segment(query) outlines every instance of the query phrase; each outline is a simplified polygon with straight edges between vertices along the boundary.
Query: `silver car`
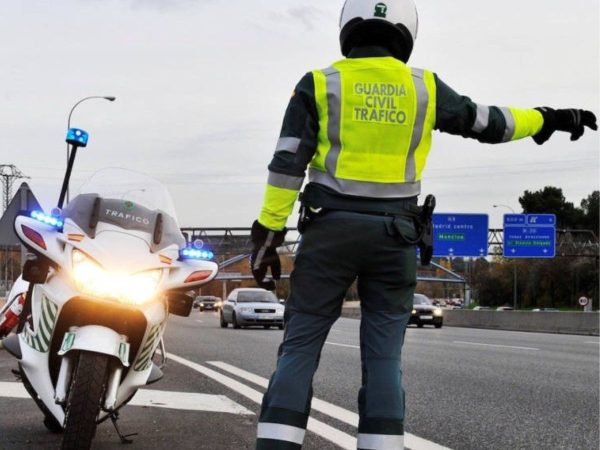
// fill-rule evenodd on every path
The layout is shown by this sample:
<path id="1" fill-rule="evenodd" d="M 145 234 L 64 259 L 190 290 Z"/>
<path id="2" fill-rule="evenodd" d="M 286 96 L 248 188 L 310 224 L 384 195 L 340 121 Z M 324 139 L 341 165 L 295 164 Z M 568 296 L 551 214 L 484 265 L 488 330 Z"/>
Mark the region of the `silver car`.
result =
<path id="1" fill-rule="evenodd" d="M 220 324 L 222 328 L 226 328 L 230 322 L 235 329 L 247 326 L 262 326 L 267 329 L 274 325 L 283 330 L 284 325 L 283 321 L 284 307 L 273 293 L 264 289 L 256 288 L 239 288 L 232 291 L 222 306 L 220 314 Z"/>

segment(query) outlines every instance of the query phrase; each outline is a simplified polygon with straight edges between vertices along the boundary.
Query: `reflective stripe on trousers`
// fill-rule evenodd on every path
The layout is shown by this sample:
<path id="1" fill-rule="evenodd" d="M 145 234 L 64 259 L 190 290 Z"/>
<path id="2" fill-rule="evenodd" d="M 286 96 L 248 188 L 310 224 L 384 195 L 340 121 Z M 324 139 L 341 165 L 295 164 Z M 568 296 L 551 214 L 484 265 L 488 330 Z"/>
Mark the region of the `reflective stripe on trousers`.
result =
<path id="1" fill-rule="evenodd" d="M 290 282 L 291 292 L 286 304 L 286 327 L 283 342 L 279 349 L 277 365 L 262 402 L 257 450 L 284 450 L 300 447 L 299 441 L 308 420 L 312 395 L 312 380 L 319 363 L 321 351 L 331 327 L 340 315 L 344 295 L 358 275 L 359 294 L 363 302 L 361 329 L 362 386 L 359 395 L 359 438 L 368 449 L 403 449 L 389 446 L 399 444 L 403 431 L 404 407 L 404 393 L 402 389 L 401 352 L 406 326 L 411 313 L 416 275 L 416 250 L 414 246 L 407 245 L 395 234 L 390 234 L 389 227 L 393 218 L 337 211 L 323 214 L 312 221 L 303 235 L 303 242 L 298 252 Z M 398 222 L 404 234 L 416 236 L 413 222 L 407 219 Z"/>
<path id="2" fill-rule="evenodd" d="M 370 434 L 359 433 L 357 447 L 360 450 L 404 450 L 404 435 L 392 435 Z"/>
<path id="3" fill-rule="evenodd" d="M 302 445 L 305 434 L 305 429 L 294 427 L 293 426 L 275 423 L 258 423 L 257 438 L 260 439 L 267 439 L 291 442 L 297 444 Z"/>

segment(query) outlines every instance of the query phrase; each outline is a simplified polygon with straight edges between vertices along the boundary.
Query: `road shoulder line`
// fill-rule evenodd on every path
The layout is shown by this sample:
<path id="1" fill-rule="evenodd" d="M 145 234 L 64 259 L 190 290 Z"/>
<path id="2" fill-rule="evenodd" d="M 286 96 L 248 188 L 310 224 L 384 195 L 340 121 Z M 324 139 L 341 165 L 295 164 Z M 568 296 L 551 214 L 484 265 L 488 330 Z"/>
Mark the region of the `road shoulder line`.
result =
<path id="1" fill-rule="evenodd" d="M 198 372 L 218 382 L 235 391 L 239 394 L 261 405 L 263 394 L 221 373 L 168 352 L 167 354 L 169 359 Z M 308 422 L 307 429 L 314 433 L 346 450 L 355 450 L 357 443 L 356 438 L 311 417 Z"/>
<path id="2" fill-rule="evenodd" d="M 313 398 L 311 407 L 315 410 L 354 427 L 358 427 L 359 416 L 355 413 L 333 404 L 317 398 Z M 207 361 L 207 363 L 220 369 L 244 379 L 265 388 L 268 386 L 268 379 L 257 375 L 224 362 L 218 361 Z M 413 450 L 449 450 L 451 449 L 411 434 L 405 432 L 405 446 Z"/>
<path id="3" fill-rule="evenodd" d="M 467 345 L 482 346 L 500 348 L 506 348 L 522 350 L 537 351 L 541 350 L 538 348 L 528 347 L 514 346 L 495 344 L 480 343 L 476 342 L 460 341 L 453 341 L 453 343 Z"/>

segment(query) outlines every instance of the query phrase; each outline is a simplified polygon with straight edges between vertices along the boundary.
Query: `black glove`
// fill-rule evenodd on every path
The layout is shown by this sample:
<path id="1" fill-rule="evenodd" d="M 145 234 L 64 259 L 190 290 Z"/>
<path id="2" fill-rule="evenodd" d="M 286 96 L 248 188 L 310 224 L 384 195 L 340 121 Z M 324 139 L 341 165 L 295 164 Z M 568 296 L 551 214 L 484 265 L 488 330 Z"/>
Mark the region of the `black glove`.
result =
<path id="1" fill-rule="evenodd" d="M 287 229 L 285 228 L 281 231 L 274 231 L 267 228 L 262 225 L 257 221 L 252 224 L 251 237 L 253 244 L 253 251 L 250 258 L 252 273 L 259 287 L 269 290 L 275 290 L 275 284 L 274 280 L 279 280 L 281 276 L 281 264 L 276 248 L 280 246 L 283 242 Z M 265 277 L 270 266 L 272 279 L 267 281 Z"/>
<path id="2" fill-rule="evenodd" d="M 596 117 L 591 111 L 576 109 L 562 109 L 556 110 L 547 107 L 535 108 L 542 113 L 544 120 L 544 124 L 542 129 L 537 135 L 533 136 L 534 141 L 539 145 L 545 143 L 552 135 L 556 131 L 562 131 L 571 133 L 571 141 L 575 141 L 582 137 L 586 127 L 597 131 Z"/>

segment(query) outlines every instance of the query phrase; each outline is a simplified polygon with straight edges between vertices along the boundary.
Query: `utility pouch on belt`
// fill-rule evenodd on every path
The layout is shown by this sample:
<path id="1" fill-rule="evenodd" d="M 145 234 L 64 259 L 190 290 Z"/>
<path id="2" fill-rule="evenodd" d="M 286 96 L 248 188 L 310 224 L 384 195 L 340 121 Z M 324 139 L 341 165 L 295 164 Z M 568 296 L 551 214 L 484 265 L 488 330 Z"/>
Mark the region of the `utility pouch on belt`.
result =
<path id="1" fill-rule="evenodd" d="M 415 221 L 417 232 L 420 237 L 418 243 L 420 254 L 421 265 L 426 266 L 430 264 L 433 254 L 433 225 L 432 216 L 436 206 L 436 198 L 432 195 L 428 195 L 425 200 L 418 217 Z"/>
<path id="2" fill-rule="evenodd" d="M 317 211 L 321 209 L 321 208 L 318 209 L 312 208 L 305 204 L 301 204 L 299 211 L 299 217 L 298 222 L 297 229 L 300 234 L 303 234 L 306 230 L 309 224 L 313 218 L 317 215 Z"/>

